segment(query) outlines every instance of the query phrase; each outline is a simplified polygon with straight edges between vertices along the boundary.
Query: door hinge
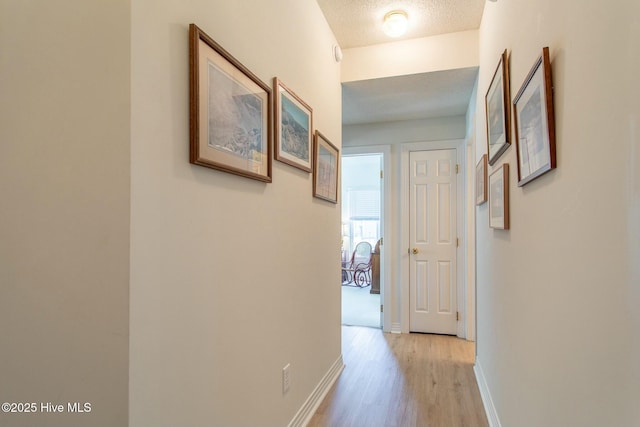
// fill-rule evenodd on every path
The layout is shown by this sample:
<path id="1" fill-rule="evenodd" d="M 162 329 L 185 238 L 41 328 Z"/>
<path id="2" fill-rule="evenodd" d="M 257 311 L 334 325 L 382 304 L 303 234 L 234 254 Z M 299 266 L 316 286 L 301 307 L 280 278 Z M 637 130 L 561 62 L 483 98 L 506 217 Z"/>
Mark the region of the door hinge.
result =
<path id="1" fill-rule="evenodd" d="M 456 238 L 456 247 L 459 247 L 459 238 Z"/>
<path id="2" fill-rule="evenodd" d="M 455 167 L 456 174 L 460 173 L 459 172 L 459 164 L 456 164 Z"/>
<path id="3" fill-rule="evenodd" d="M 383 238 L 380 238 L 380 246 L 383 246 Z"/>
<path id="4" fill-rule="evenodd" d="M 381 169 L 380 174 L 380 179 L 383 179 L 383 172 Z"/>
<path id="5" fill-rule="evenodd" d="M 381 303 L 380 307 L 380 311 L 382 314 L 383 310 L 383 306 Z"/>
<path id="6" fill-rule="evenodd" d="M 456 312 L 456 321 L 460 321 L 460 313 L 458 312 Z"/>

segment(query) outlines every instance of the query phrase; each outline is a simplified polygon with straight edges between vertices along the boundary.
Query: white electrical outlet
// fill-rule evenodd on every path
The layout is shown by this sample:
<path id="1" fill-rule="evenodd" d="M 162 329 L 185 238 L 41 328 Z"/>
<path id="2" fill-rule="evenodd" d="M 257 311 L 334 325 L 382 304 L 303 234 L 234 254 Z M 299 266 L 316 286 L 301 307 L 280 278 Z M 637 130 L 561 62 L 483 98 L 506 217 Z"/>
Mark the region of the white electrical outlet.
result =
<path id="1" fill-rule="evenodd" d="M 290 364 L 288 364 L 283 368 L 282 373 L 282 384 L 283 394 L 285 394 L 289 391 L 290 385 Z"/>

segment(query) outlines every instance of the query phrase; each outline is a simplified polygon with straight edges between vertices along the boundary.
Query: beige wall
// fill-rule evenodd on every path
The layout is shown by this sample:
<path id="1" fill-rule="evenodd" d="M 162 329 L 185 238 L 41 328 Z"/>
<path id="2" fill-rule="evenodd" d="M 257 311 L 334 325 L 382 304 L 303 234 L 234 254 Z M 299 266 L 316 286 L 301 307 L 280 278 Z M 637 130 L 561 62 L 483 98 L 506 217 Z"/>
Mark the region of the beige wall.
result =
<path id="1" fill-rule="evenodd" d="M 38 414 L 0 413 L 0 425 L 95 426 L 126 426 L 128 409 L 129 194 L 130 160 L 129 145 L 130 119 L 129 98 L 130 94 L 129 1 L 98 0 L 36 1 L 0 0 L 0 324 L 3 328 L 0 343 L 0 402 L 36 402 Z M 91 413 L 67 414 L 67 402 L 91 403 Z M 48 414 L 40 412 L 40 403 L 64 404 L 65 413 Z"/>
<path id="2" fill-rule="evenodd" d="M 130 426 L 191 425 L 243 425 L 280 426 L 287 425 L 334 362 L 340 357 L 340 293 L 339 278 L 340 234 L 339 206 L 312 198 L 312 175 L 275 161 L 272 185 L 188 164 L 188 23 L 195 23 L 267 84 L 276 75 L 314 109 L 314 125 L 340 148 L 341 144 L 341 96 L 338 64 L 333 61 L 332 47 L 336 42 L 315 0 L 243 1 L 180 1 L 134 0 L 132 11 L 132 118 L 131 353 Z M 281 393 L 281 370 L 291 363 L 291 390 L 286 396 Z"/>
<path id="3" fill-rule="evenodd" d="M 347 49 L 343 53 L 341 76 L 342 82 L 354 81 L 455 69 L 474 67 L 478 66 L 478 38 L 479 34 L 477 30 L 471 30 L 421 38 Z"/>
<path id="4" fill-rule="evenodd" d="M 432 118 L 428 119 L 352 125 L 344 126 L 343 131 L 343 145 L 348 146 L 379 145 L 387 145 L 406 142 L 413 142 L 436 141 L 465 138 L 466 122 L 464 116 L 453 116 L 451 117 Z"/>
<path id="5" fill-rule="evenodd" d="M 640 155 L 639 151 L 640 91 L 636 78 L 640 73 L 640 54 L 637 45 L 640 35 L 640 5 L 637 1 L 595 2 L 502 0 L 487 3 L 480 31 L 480 66 L 476 126 L 476 159 L 487 150 L 483 99 L 502 50 L 508 49 L 511 59 L 511 91 L 513 97 L 544 46 L 550 47 L 555 94 L 558 169 L 518 189 L 515 147 L 510 148 L 496 164 L 510 163 L 511 213 L 511 231 L 495 231 L 488 228 L 488 204 L 477 209 L 478 362 L 485 376 L 501 426 L 627 426 L 640 424 L 640 411 L 637 403 L 640 395 L 639 348 L 639 262 Z"/>

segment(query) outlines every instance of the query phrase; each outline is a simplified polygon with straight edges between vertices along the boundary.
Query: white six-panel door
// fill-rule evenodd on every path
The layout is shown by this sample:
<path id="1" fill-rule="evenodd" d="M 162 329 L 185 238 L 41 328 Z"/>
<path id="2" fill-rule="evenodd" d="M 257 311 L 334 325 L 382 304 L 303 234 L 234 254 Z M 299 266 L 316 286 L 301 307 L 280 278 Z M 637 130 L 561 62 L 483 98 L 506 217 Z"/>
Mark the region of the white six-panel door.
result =
<path id="1" fill-rule="evenodd" d="M 447 334 L 457 334 L 456 306 L 456 249 L 457 245 L 456 214 L 456 150 L 434 150 L 409 152 L 410 169 L 409 186 L 410 247 L 409 252 L 410 307 L 409 322 L 410 331 Z"/>

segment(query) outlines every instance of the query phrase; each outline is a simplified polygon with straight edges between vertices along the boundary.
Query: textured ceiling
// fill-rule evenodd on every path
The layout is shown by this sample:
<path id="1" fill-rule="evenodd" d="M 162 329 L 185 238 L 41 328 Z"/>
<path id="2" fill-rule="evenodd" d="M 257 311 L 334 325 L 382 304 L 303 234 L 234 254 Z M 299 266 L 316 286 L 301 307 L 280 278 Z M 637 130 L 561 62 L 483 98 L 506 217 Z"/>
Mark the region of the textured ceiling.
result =
<path id="1" fill-rule="evenodd" d="M 481 21 L 485 0 L 316 0 L 323 12 L 342 49 L 376 44 L 399 40 L 424 37 L 447 33 L 478 29 Z M 394 39 L 388 37 L 381 31 L 384 16 L 387 12 L 398 9 L 406 11 L 409 17 L 409 29 L 404 36 Z"/>
<path id="2" fill-rule="evenodd" d="M 462 31 L 479 29 L 486 0 L 317 0 L 341 48 L 345 49 Z M 468 106 L 478 72 L 477 68 L 452 70 L 344 83 L 342 99 L 343 125 L 420 119 L 464 115 Z M 406 34 L 399 38 L 390 38 L 381 31 L 384 14 L 399 9 L 406 11 L 409 17 L 409 28 Z"/>
<path id="3" fill-rule="evenodd" d="M 342 96 L 343 108 L 342 125 L 408 120 L 464 115 L 467 109 L 478 71 L 477 67 L 469 68 L 386 78 L 343 83 Z"/>

